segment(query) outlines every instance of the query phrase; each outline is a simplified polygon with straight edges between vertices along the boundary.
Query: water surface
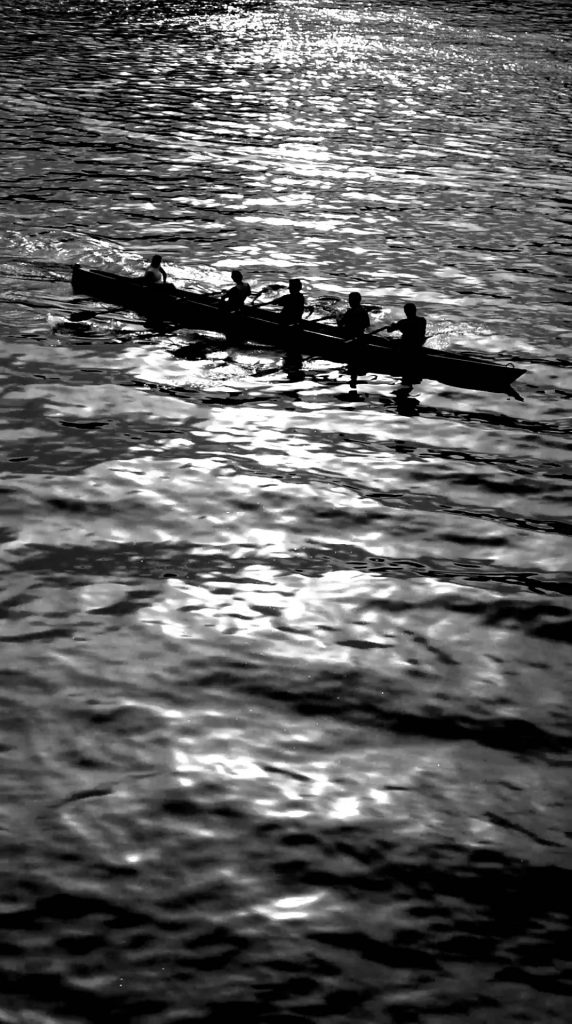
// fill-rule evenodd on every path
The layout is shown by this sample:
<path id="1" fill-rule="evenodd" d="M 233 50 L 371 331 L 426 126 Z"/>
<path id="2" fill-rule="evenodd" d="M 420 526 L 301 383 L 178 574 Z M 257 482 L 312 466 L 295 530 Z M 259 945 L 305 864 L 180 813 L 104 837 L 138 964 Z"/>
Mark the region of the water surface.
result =
<path id="1" fill-rule="evenodd" d="M 0 692 L 2 1017 L 8 1024 L 113 1021 L 294 1023 L 561 1022 L 570 1017 L 570 531 L 571 474 L 570 259 L 570 16 L 564 3 L 217 2 L 28 1 L 1 14 L 2 104 L 0 377 L 3 686 Z M 137 273 L 154 251 L 162 251 L 173 280 L 196 288 L 217 289 L 239 265 L 256 289 L 300 275 L 310 302 L 329 309 L 357 287 L 383 323 L 412 298 L 429 321 L 433 344 L 513 361 L 527 370 L 517 399 L 422 382 L 406 406 L 396 400 L 394 380 L 368 377 L 352 404 L 340 369 L 315 360 L 297 385 L 284 379 L 276 353 L 211 351 L 207 360 L 186 363 L 171 355 L 193 332 L 158 335 L 135 317 L 71 295 L 73 262 Z M 87 308 L 98 314 L 78 324 L 69 316 Z"/>

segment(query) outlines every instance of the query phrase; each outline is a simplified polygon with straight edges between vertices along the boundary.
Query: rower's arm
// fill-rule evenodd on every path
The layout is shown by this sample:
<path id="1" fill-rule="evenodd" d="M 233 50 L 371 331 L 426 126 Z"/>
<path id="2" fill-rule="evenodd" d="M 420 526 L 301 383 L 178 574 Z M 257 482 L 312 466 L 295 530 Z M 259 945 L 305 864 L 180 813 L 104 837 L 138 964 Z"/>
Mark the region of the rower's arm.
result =
<path id="1" fill-rule="evenodd" d="M 369 333 L 373 334 L 377 334 L 386 331 L 393 331 L 399 329 L 399 325 L 394 323 L 389 325 L 384 325 L 377 327 Z"/>

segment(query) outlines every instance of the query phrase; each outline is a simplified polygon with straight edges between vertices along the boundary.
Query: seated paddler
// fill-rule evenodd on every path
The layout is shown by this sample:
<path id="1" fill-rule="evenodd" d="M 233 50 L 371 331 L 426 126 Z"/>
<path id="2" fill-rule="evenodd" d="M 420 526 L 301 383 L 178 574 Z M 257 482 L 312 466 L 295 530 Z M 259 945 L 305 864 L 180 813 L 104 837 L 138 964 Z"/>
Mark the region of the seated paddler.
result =
<path id="1" fill-rule="evenodd" d="M 361 293 L 354 291 L 348 295 L 348 309 L 343 313 L 338 315 L 337 320 L 338 326 L 343 336 L 347 340 L 358 340 L 363 339 L 365 329 L 370 326 L 370 319 L 368 313 L 361 303 Z"/>
<path id="2" fill-rule="evenodd" d="M 412 351 L 421 348 L 424 344 L 426 340 L 426 319 L 417 315 L 416 304 L 409 302 L 404 305 L 405 318 L 381 328 L 387 331 L 401 331 L 402 339 Z"/>
<path id="3" fill-rule="evenodd" d="M 282 307 L 280 314 L 280 326 L 300 327 L 302 323 L 302 319 L 304 311 L 312 312 L 313 307 L 306 307 L 305 301 L 305 297 L 302 291 L 302 283 L 300 279 L 289 279 L 288 290 L 286 294 L 259 304 L 261 306 L 265 306 L 278 305 Z"/>
<path id="4" fill-rule="evenodd" d="M 358 374 L 363 371 L 363 364 L 367 346 L 367 342 L 364 332 L 370 325 L 370 319 L 368 313 L 361 304 L 361 293 L 354 291 L 348 295 L 348 309 L 337 317 L 338 327 L 344 338 L 349 342 L 348 367 L 350 374 L 350 388 L 356 388 Z"/>
<path id="5" fill-rule="evenodd" d="M 285 371 L 297 373 L 301 369 L 302 363 L 301 343 L 302 339 L 303 315 L 306 308 L 305 297 L 302 291 L 302 283 L 300 279 L 294 278 L 289 280 L 288 293 L 262 305 L 277 305 L 281 306 L 279 321 L 282 335 L 282 343 L 285 349 L 284 366 Z"/>
<path id="6" fill-rule="evenodd" d="M 249 284 L 243 280 L 243 275 L 240 270 L 234 269 L 231 274 L 231 278 L 234 283 L 232 287 L 224 293 L 221 299 L 220 305 L 223 310 L 230 314 L 240 313 L 244 311 L 245 300 L 251 295 L 251 288 Z"/>
<path id="7" fill-rule="evenodd" d="M 162 285 L 166 283 L 167 274 L 162 266 L 162 256 L 157 254 L 152 257 L 149 265 L 146 269 L 143 276 L 143 283 L 149 285 Z"/>
<path id="8" fill-rule="evenodd" d="M 294 327 L 300 326 L 305 308 L 305 297 L 302 291 L 302 283 L 300 279 L 290 279 L 288 286 L 288 293 L 273 300 L 263 305 L 280 305 L 282 308 L 280 314 L 280 321 L 283 326 Z"/>

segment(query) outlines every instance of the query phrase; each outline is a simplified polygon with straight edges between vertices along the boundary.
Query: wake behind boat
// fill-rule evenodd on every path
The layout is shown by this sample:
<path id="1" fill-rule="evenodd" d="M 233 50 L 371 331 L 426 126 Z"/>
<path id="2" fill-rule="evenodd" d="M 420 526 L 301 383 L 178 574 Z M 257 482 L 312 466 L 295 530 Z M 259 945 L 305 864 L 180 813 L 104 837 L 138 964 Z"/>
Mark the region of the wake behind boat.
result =
<path id="1" fill-rule="evenodd" d="M 217 297 L 166 286 L 149 286 L 140 279 L 132 278 L 102 270 L 88 269 L 75 264 L 72 274 L 72 286 L 75 293 L 82 294 L 134 311 L 154 321 L 192 329 L 213 331 L 224 335 L 228 333 L 228 317 L 221 308 Z M 525 371 L 514 366 L 465 355 L 458 355 L 424 346 L 415 357 L 415 378 L 433 380 L 456 387 L 500 393 L 511 393 L 511 386 Z M 343 364 L 348 363 L 348 347 L 336 326 L 304 320 L 297 341 L 301 354 Z M 252 305 L 245 306 L 240 321 L 240 330 L 245 339 L 275 350 L 285 350 L 285 337 L 278 310 Z M 368 342 L 363 361 L 363 371 L 401 377 L 412 372 L 411 364 L 407 365 L 399 343 L 370 334 L 366 336 Z"/>

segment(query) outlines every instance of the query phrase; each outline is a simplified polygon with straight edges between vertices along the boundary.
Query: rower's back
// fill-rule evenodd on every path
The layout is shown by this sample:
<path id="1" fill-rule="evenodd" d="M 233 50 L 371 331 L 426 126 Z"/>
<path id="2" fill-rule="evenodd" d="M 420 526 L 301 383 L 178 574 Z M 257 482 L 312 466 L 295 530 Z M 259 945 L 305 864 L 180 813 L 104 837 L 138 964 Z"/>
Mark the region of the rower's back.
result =
<path id="1" fill-rule="evenodd" d="M 302 291 L 302 283 L 300 279 L 290 279 L 287 294 L 273 302 L 282 306 L 280 317 L 282 323 L 292 326 L 298 326 L 301 322 L 305 307 L 305 297 Z"/>
<path id="2" fill-rule="evenodd" d="M 348 309 L 337 318 L 338 326 L 343 336 L 347 339 L 363 339 L 365 329 L 370 326 L 370 320 L 369 315 L 361 304 L 361 294 L 358 292 L 351 292 L 348 297 Z"/>
<path id="3" fill-rule="evenodd" d="M 159 255 L 154 255 L 151 260 L 149 267 L 145 271 L 142 283 L 150 285 L 163 284 L 166 282 L 166 273 L 161 265 L 162 257 Z"/>
<path id="4" fill-rule="evenodd" d="M 223 298 L 223 304 L 229 313 L 243 312 L 245 300 L 251 295 L 251 289 L 249 284 L 243 280 L 243 276 L 240 271 L 236 270 L 232 272 L 231 277 L 234 283 L 232 288 L 227 292 Z"/>
<path id="5" fill-rule="evenodd" d="M 397 322 L 396 327 L 401 333 L 403 341 L 414 347 L 422 347 L 426 340 L 426 319 L 417 315 L 415 303 L 407 303 L 403 306 L 406 317 Z"/>

